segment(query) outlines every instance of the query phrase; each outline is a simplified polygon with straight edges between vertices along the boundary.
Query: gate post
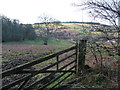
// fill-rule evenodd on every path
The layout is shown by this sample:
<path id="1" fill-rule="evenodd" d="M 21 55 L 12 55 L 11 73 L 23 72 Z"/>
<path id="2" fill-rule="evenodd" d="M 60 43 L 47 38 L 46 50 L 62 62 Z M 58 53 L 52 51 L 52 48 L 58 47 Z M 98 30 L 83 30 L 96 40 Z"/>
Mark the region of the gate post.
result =
<path id="1" fill-rule="evenodd" d="M 80 40 L 78 46 L 78 53 L 77 66 L 77 73 L 80 73 L 83 68 L 84 68 L 85 62 L 86 48 L 86 46 L 87 40 Z"/>
<path id="2" fill-rule="evenodd" d="M 78 54 L 79 50 L 79 40 L 76 40 L 76 59 L 75 66 L 76 64 L 75 70 L 77 74 L 78 72 L 78 62 L 77 64 L 78 60 L 78 56 L 79 52 Z"/>

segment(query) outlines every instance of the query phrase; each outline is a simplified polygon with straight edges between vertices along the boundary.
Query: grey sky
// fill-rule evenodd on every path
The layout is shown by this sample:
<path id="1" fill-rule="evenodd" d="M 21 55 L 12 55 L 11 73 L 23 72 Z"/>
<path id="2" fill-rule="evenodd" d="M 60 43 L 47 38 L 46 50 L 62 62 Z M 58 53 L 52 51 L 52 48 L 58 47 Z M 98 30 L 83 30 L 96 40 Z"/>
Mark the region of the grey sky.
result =
<path id="1" fill-rule="evenodd" d="M 72 6 L 71 4 L 74 3 L 80 3 L 85 0 L 0 0 L 0 14 L 2 14 L 10 18 L 14 19 L 18 19 L 21 21 L 19 22 L 26 23 L 33 23 L 38 22 L 38 16 L 43 15 L 41 14 L 45 13 L 61 21 L 82 21 L 86 22 L 89 21 L 87 22 L 95 21 L 93 19 L 89 17 L 89 16 L 86 12 L 81 10 L 77 7 Z M 97 20 L 96 22 L 98 22 Z"/>

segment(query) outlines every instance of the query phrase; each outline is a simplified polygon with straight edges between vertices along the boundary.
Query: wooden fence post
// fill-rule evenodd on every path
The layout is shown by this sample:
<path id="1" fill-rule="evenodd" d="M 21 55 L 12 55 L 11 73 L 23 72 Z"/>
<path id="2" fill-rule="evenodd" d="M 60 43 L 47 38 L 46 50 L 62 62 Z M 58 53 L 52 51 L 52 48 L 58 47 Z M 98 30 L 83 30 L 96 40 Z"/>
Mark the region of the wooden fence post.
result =
<path id="1" fill-rule="evenodd" d="M 76 40 L 76 52 L 75 50 L 76 54 L 76 59 L 75 66 L 76 64 L 75 70 L 77 74 L 78 70 L 78 66 L 77 68 L 78 65 L 77 63 L 78 61 L 78 54 L 79 50 L 78 46 L 79 48 L 78 44 L 79 46 L 79 42 L 80 41 Z"/>
<path id="2" fill-rule="evenodd" d="M 78 49 L 78 54 L 77 67 L 77 73 L 82 72 L 80 71 L 84 68 L 85 62 L 86 48 L 86 46 L 87 40 L 80 40 L 79 43 L 78 47 L 79 51 Z"/>
<path id="3" fill-rule="evenodd" d="M 57 54 L 56 60 L 57 58 L 57 62 L 59 61 L 59 56 Z M 58 72 L 59 68 L 58 64 L 57 63 L 57 70 Z"/>

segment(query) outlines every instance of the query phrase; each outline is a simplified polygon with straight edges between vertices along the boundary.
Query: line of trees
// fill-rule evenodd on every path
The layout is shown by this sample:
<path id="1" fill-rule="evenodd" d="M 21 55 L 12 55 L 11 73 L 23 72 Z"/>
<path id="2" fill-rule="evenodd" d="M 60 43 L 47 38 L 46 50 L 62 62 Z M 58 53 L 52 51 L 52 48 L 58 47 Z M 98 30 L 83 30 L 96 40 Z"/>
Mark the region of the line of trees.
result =
<path id="1" fill-rule="evenodd" d="M 19 23 L 19 20 L 14 19 L 12 20 L 8 18 L 5 16 L 1 16 L 2 18 L 2 42 L 16 41 L 31 40 L 35 40 L 36 39 L 36 35 L 34 30 L 31 24 L 23 24 Z"/>

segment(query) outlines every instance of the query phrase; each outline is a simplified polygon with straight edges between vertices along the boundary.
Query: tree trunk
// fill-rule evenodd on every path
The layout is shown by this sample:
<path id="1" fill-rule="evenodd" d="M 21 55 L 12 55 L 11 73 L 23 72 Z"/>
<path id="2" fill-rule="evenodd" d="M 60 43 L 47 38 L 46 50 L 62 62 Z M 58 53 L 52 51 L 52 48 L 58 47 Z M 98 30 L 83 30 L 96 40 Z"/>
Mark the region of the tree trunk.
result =
<path id="1" fill-rule="evenodd" d="M 48 40 L 44 40 L 44 45 L 48 45 Z"/>

